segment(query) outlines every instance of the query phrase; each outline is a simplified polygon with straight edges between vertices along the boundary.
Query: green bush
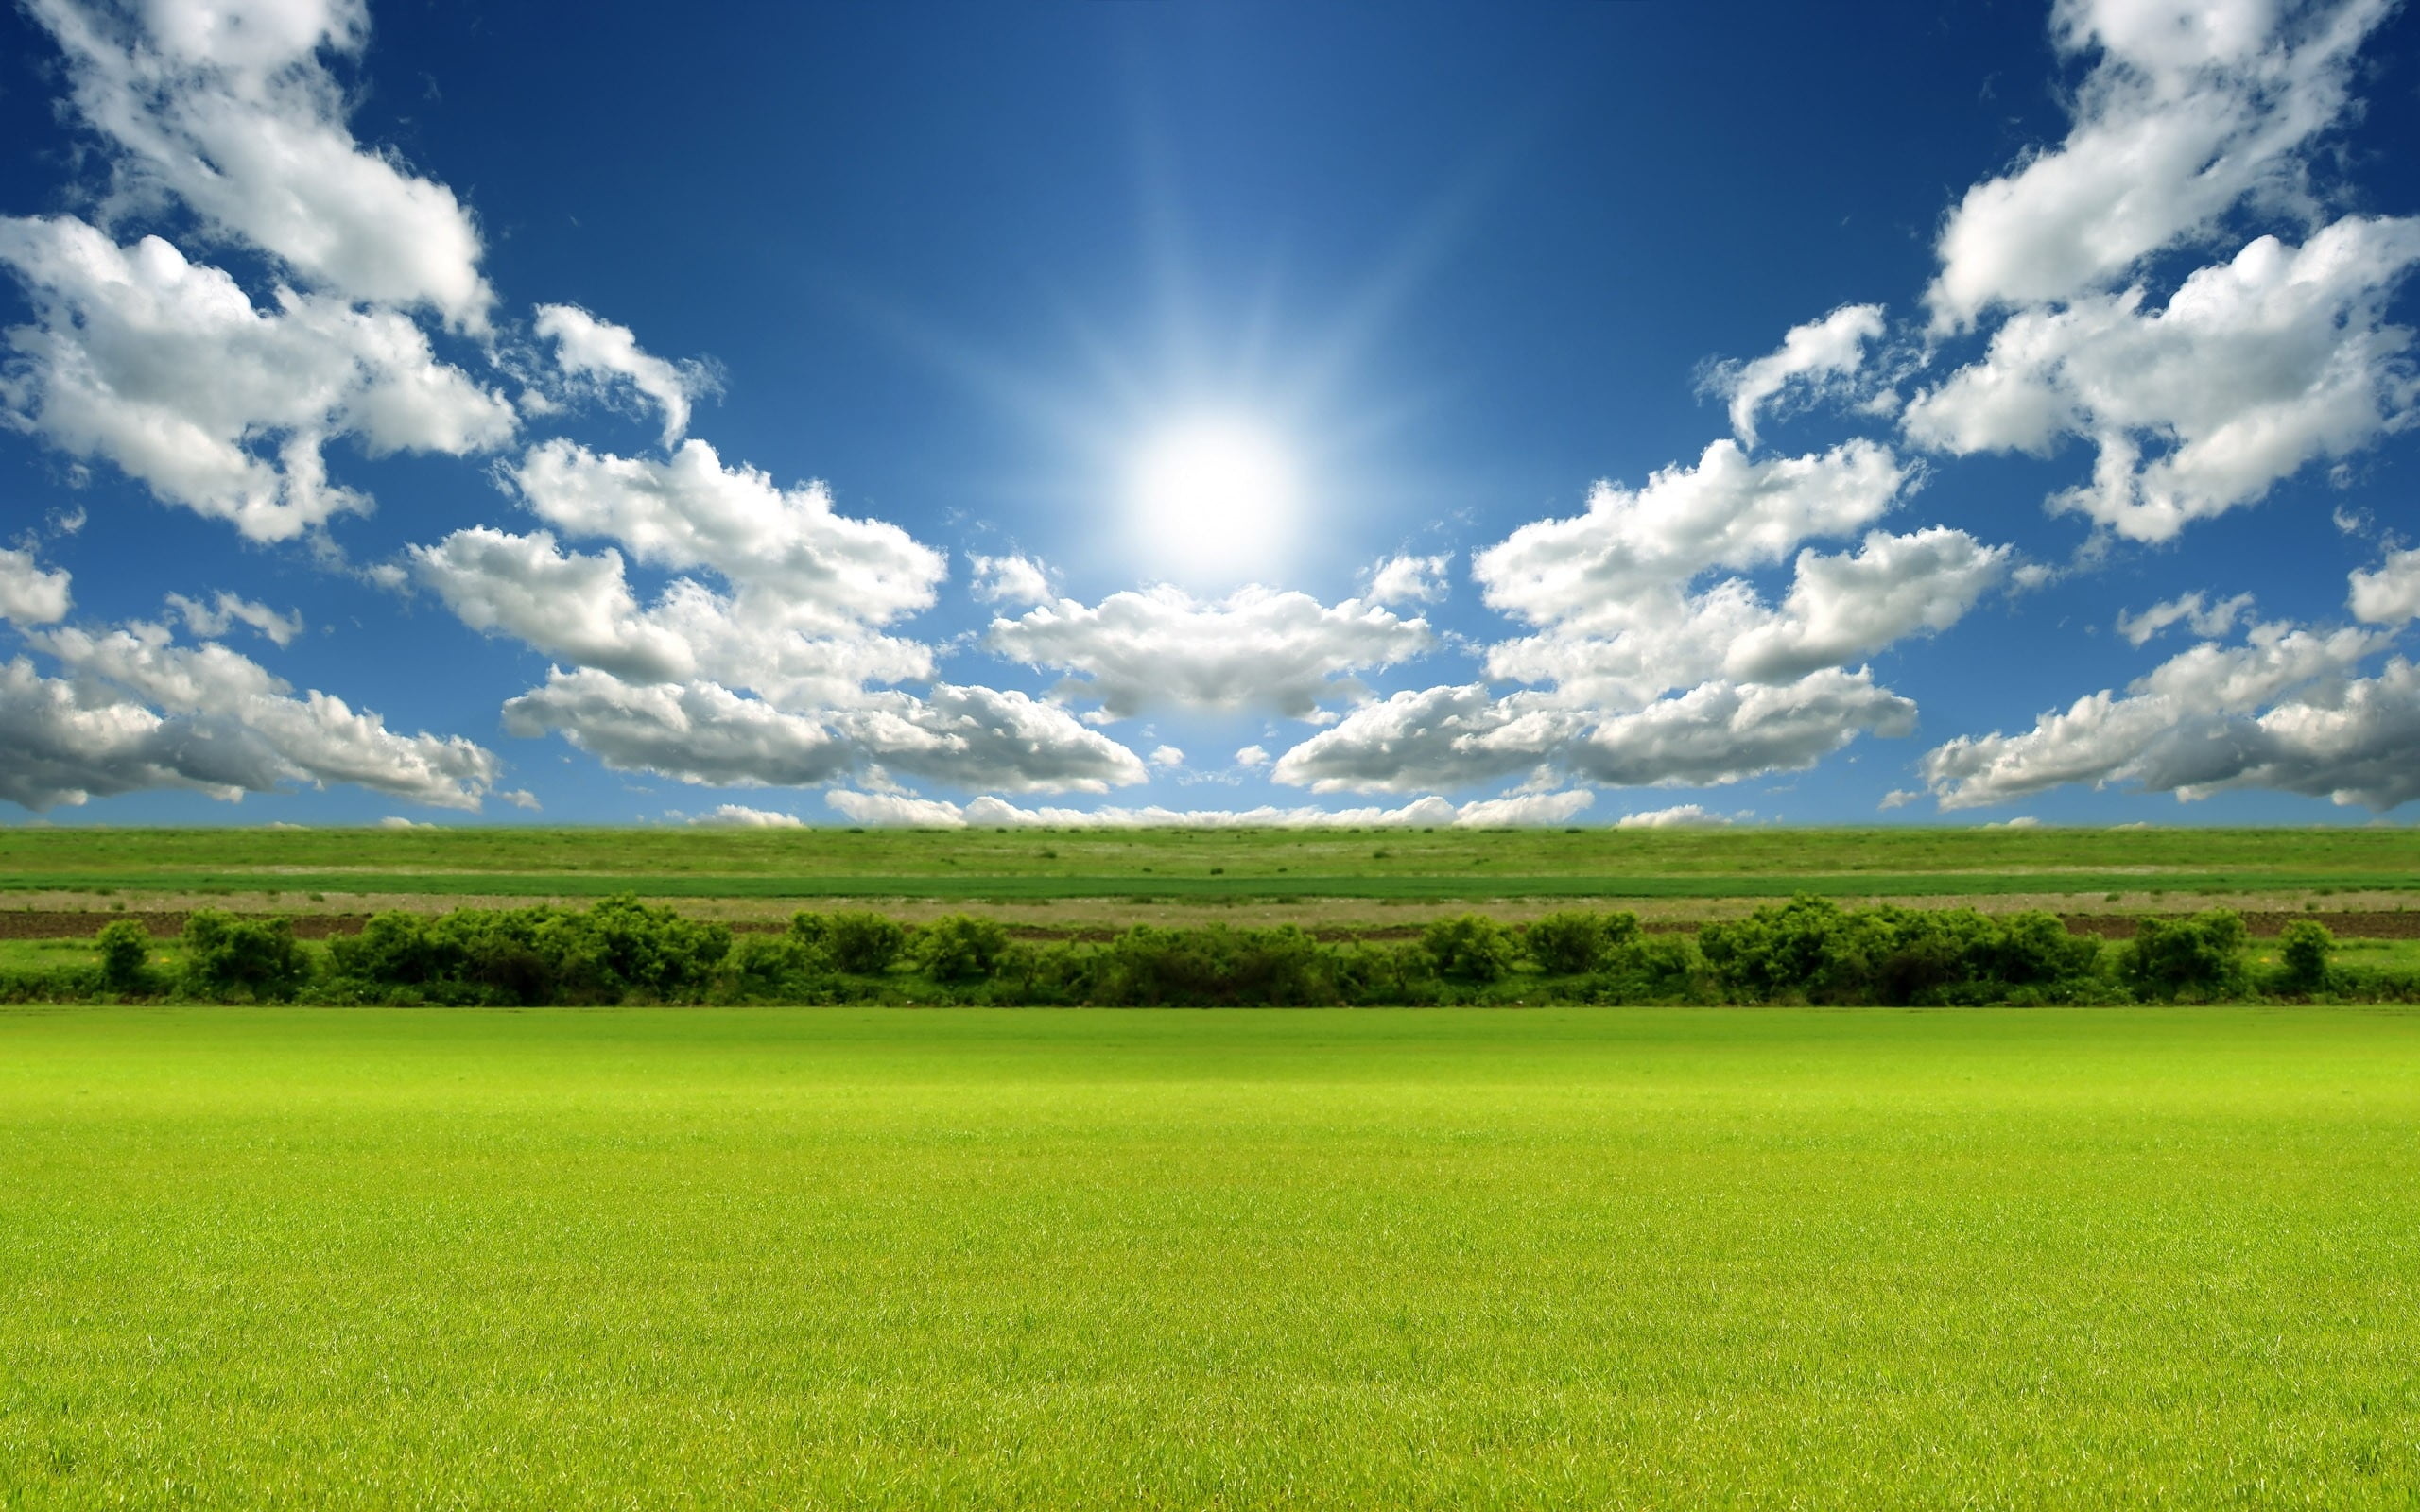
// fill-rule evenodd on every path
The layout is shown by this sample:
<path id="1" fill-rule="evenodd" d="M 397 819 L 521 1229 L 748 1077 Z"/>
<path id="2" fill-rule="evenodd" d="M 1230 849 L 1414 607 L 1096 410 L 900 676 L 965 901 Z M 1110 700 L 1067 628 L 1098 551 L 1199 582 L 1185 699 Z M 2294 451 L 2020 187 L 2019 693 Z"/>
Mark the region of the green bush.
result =
<path id="1" fill-rule="evenodd" d="M 2288 922 L 2280 934 L 2281 985 L 2286 991 L 2308 994 L 2325 990 L 2331 980 L 2330 958 L 2335 942 L 2332 932 L 2315 920 L 2296 919 Z"/>
<path id="2" fill-rule="evenodd" d="M 213 1001 L 282 1001 L 291 999 L 310 981 L 311 958 L 295 936 L 291 919 L 247 919 L 213 908 L 190 914 L 182 935 L 184 955 L 184 988 L 195 996 Z"/>
<path id="3" fill-rule="evenodd" d="M 1483 916 L 1465 915 L 1430 921 L 1424 931 L 1419 943 L 1439 976 L 1454 981 L 1479 984 L 1494 983 L 1512 971 L 1519 954 L 1512 936 L 1499 923 Z"/>
<path id="4" fill-rule="evenodd" d="M 1097 1005 L 1143 1006 L 1312 1005 L 1340 1002 L 1334 968 L 1336 954 L 1297 926 L 1240 930 L 1224 924 L 1169 930 L 1138 925 L 1122 932 L 1107 950 L 1089 958 L 1088 998 Z"/>
<path id="5" fill-rule="evenodd" d="M 948 983 L 963 983 L 989 979 L 996 973 L 1011 944 L 1006 930 L 998 921 L 950 914 L 918 928 L 914 937 L 914 956 L 921 970 L 936 980 Z"/>
<path id="6" fill-rule="evenodd" d="M 2068 935 L 2054 916 L 2034 912 L 1999 919 L 1970 909 L 1913 910 L 1887 907 L 1845 911 L 1826 899 L 1802 896 L 1782 906 L 1762 908 L 1744 919 L 1706 925 L 1697 940 L 1719 990 L 1727 1001 L 1938 1005 L 2004 1002 L 2018 990 L 2031 1002 L 2077 1001 L 2106 995 L 2099 981 L 2099 942 Z"/>
<path id="7" fill-rule="evenodd" d="M 101 982 L 105 990 L 121 995 L 150 994 L 160 986 L 150 967 L 151 939 L 146 927 L 131 919 L 117 919 L 104 926 L 95 936 Z"/>
<path id="8" fill-rule="evenodd" d="M 900 923 L 874 913 L 858 912 L 831 915 L 823 932 L 824 949 L 837 970 L 857 975 L 878 975 L 889 971 L 906 949 L 907 932 Z"/>
<path id="9" fill-rule="evenodd" d="M 1533 921 L 1523 934 L 1522 946 L 1540 971 L 1549 975 L 1580 975 L 1595 971 L 1608 952 L 1626 943 L 1639 935 L 1636 916 L 1627 913 L 1600 913 L 1576 910 L 1552 913 Z"/>
<path id="10" fill-rule="evenodd" d="M 2183 919 L 2142 919 L 2136 934 L 2120 954 L 2119 968 L 2122 979 L 2138 997 L 2161 1001 L 2214 999 L 2243 995 L 2250 987 L 2245 962 L 2247 933 L 2238 915 L 2218 908 Z"/>
<path id="11" fill-rule="evenodd" d="M 330 941 L 329 972 L 334 996 L 353 1000 L 510 1005 L 702 1001 L 715 986 L 732 940 L 727 926 L 686 919 L 669 908 L 649 908 L 628 895 L 605 900 L 584 913 L 540 906 L 509 910 L 456 910 L 435 918 L 393 911 L 372 918 L 358 936 Z"/>

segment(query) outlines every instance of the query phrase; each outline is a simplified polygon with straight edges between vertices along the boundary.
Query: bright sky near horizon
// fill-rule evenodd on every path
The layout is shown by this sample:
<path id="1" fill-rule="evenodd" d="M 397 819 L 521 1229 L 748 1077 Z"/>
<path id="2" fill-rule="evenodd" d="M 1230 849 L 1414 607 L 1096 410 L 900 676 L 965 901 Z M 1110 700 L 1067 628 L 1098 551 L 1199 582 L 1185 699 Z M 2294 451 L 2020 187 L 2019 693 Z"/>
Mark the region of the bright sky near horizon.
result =
<path id="1" fill-rule="evenodd" d="M 2093 0 L 1920 7 L 1153 5 L 638 7 L 328 0 L 21 0 L 0 37 L 0 794 L 16 822 L 1388 823 L 2404 823 L 2420 795 L 2420 16 L 2382 0 Z"/>

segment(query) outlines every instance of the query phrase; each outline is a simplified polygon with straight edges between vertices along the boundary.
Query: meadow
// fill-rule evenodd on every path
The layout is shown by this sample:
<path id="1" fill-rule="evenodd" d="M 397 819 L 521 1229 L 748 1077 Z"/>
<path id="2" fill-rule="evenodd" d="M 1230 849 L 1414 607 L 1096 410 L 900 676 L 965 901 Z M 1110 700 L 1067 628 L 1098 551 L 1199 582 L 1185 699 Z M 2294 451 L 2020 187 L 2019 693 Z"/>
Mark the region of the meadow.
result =
<path id="1" fill-rule="evenodd" d="M 2344 1009 L 1345 1011 L 93 1009 L 0 1011 L 0 1507 L 705 1504 L 741 1506 L 2411 1506 L 2420 1489 L 2420 1016 Z"/>
<path id="2" fill-rule="evenodd" d="M 874 830 L 508 829 L 349 830 L 0 828 L 0 891 L 242 893 L 295 899 L 343 894 L 590 898 L 630 891 L 659 898 L 1198 899 L 1341 898 L 1462 900 L 1581 897 L 1684 899 L 2043 894 L 2390 891 L 2420 889 L 2420 830 L 2402 828 L 2282 830 L 2151 829 L 1703 829 L 1622 831 L 1599 826 L 1567 830 Z"/>

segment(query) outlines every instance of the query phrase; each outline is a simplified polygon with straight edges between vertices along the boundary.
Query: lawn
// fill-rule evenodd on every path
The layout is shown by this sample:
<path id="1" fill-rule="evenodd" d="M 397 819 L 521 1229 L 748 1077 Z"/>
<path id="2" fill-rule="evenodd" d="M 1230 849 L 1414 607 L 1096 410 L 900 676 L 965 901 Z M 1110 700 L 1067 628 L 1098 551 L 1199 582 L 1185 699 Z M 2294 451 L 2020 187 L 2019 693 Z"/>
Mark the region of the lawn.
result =
<path id="1" fill-rule="evenodd" d="M 0 1012 L 0 1505 L 1478 1506 L 2412 1505 L 2420 1472 L 2420 1016 L 2351 1010 L 1284 1012 L 700 1010 L 475 1012 L 228 1009 Z"/>

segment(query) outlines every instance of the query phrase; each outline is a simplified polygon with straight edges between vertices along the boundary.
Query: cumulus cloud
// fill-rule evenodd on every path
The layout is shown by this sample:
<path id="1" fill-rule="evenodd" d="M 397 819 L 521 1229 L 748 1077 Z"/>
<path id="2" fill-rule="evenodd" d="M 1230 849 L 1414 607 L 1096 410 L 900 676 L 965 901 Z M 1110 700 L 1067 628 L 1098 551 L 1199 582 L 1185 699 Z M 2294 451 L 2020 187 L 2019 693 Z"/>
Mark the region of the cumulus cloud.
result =
<path id="1" fill-rule="evenodd" d="M 190 207 L 216 234 L 267 250 L 302 283 L 349 301 L 432 308 L 462 330 L 484 331 L 493 295 L 478 269 L 481 243 L 470 214 L 447 187 L 407 172 L 391 153 L 365 149 L 346 129 L 346 92 L 325 67 L 324 57 L 358 54 L 368 39 L 368 13 L 363 0 L 231 0 L 211 4 L 89 5 L 74 0 L 27 0 L 27 9 L 64 50 L 71 100 L 80 115 L 112 147 L 116 206 L 141 206 L 169 197 Z"/>
<path id="2" fill-rule="evenodd" d="M 1778 350 L 1751 361 L 1718 365 L 1709 374 L 1709 387 L 1725 397 L 1735 435 L 1749 448 L 1757 444 L 1757 412 L 1793 387 L 1816 394 L 1855 374 L 1863 366 L 1866 344 L 1879 338 L 1884 330 L 1882 307 L 1876 304 L 1842 305 L 1821 319 L 1791 328 Z"/>
<path id="3" fill-rule="evenodd" d="M 2420 616 L 2420 548 L 2391 553 L 2378 568 L 2351 574 L 2349 602 L 2356 617 L 2364 622 L 2394 627 Z"/>
<path id="4" fill-rule="evenodd" d="M 1027 607 L 1046 604 L 1055 598 L 1043 567 L 1028 557 L 1014 554 L 996 557 L 974 554 L 969 559 L 972 575 L 971 592 L 978 601 Z"/>
<path id="5" fill-rule="evenodd" d="M 2118 693 L 2105 689 L 2041 717 L 2024 733 L 1961 737 L 1928 752 L 1921 764 L 1928 785 L 1945 811 L 2005 803 L 2066 783 L 2128 784 L 2190 800 L 2233 788 L 2263 788 L 2306 794 L 2383 810 L 2420 795 L 2420 769 L 2409 757 L 2420 738 L 2420 671 L 2397 656 L 2372 677 L 2356 676 L 2359 663 L 2390 644 L 2385 633 L 2354 628 L 2322 631 L 2278 623 L 2254 625 L 2239 646 L 2198 644 Z"/>
<path id="6" fill-rule="evenodd" d="M 434 806 L 476 810 L 502 768 L 494 755 L 460 737 L 395 734 L 374 714 L 314 689 L 299 696 L 281 679 L 223 645 L 178 646 L 164 625 L 136 622 L 99 632 L 65 627 L 31 632 L 27 643 L 59 661 L 69 676 L 46 679 L 22 655 L 0 668 L 0 798 L 38 811 L 137 790 L 193 788 L 227 800 L 292 784 L 348 783 Z"/>
<path id="7" fill-rule="evenodd" d="M 357 308 L 342 299 L 278 289 L 272 309 L 259 309 L 225 271 L 193 263 L 157 236 L 123 249 L 85 222 L 68 217 L 0 218 L 0 259 L 26 287 L 35 319 L 6 334 L 12 358 L 0 378 L 8 421 L 77 456 L 107 459 L 164 500 L 231 523 L 253 541 L 285 541 L 370 501 L 329 480 L 322 450 L 333 438 L 349 434 L 372 456 L 404 451 L 466 455 L 503 443 L 517 424 L 510 404 L 434 356 L 424 333 L 400 313 Z"/>
<path id="8" fill-rule="evenodd" d="M 554 669 L 544 685 L 506 702 L 506 729 L 523 737 L 556 732 L 616 768 L 650 772 L 705 785 L 805 786 L 822 784 L 872 761 L 911 775 L 974 787 L 1098 792 L 1144 781 L 1146 769 L 1132 752 L 1077 722 L 1063 711 L 1015 692 L 940 684 L 922 699 L 899 693 L 874 693 L 854 706 L 795 713 L 709 681 L 635 685 L 596 669 Z"/>
<path id="9" fill-rule="evenodd" d="M 2250 611 L 2255 596 L 2248 593 L 2214 602 L 2199 591 L 2155 604 L 2139 614 L 2119 613 L 2115 625 L 2118 631 L 2130 644 L 2140 647 L 2161 632 L 2180 623 L 2187 626 L 2193 634 L 2207 639 L 2222 638 Z"/>
<path id="10" fill-rule="evenodd" d="M 1177 810 L 1155 806 L 1080 810 L 1056 807 L 1022 807 L 994 797 L 982 797 L 963 805 L 897 794 L 836 789 L 826 793 L 827 804 L 857 823 L 932 828 L 985 827 L 1080 829 L 1189 828 L 1222 829 L 1411 828 L 1416 827 L 1490 828 L 1560 823 L 1589 806 L 1594 797 L 1583 791 L 1532 794 L 1457 805 L 1432 795 L 1396 808 L 1368 807 L 1338 810 L 1266 806 L 1241 810 Z"/>
<path id="11" fill-rule="evenodd" d="M 165 594 L 165 602 L 183 623 L 190 633 L 204 640 L 220 638 L 237 624 L 245 626 L 283 649 L 303 631 L 304 624 L 299 613 L 281 614 L 263 603 L 245 599 L 228 591 L 219 591 L 209 604 L 177 593 Z"/>
<path id="12" fill-rule="evenodd" d="M 2062 144 L 1971 188 L 1945 220 L 1938 244 L 1940 270 L 1927 296 L 1937 329 L 1962 329 L 1990 307 L 2063 301 L 2103 286 L 2164 247 L 2207 235 L 2231 209 L 2249 200 L 2290 204 L 2300 200 L 2305 150 L 2347 109 L 2353 55 L 2392 8 L 2390 0 L 2290 5 L 2260 0 L 2059 0 L 2052 33 L 2063 53 L 2095 60 L 2074 98 L 2072 129 Z"/>
<path id="13" fill-rule="evenodd" d="M 804 821 L 793 814 L 726 803 L 708 812 L 683 817 L 684 822 L 695 827 L 754 829 L 804 828 Z"/>
<path id="14" fill-rule="evenodd" d="M 643 352 L 631 329 L 600 318 L 573 304 L 541 304 L 533 327 L 540 337 L 553 342 L 555 363 L 565 375 L 609 390 L 620 383 L 655 405 L 662 414 L 664 443 L 669 449 L 687 430 L 693 400 L 714 389 L 713 373 L 699 362 L 670 362 Z"/>
<path id="15" fill-rule="evenodd" d="M 1789 593 L 1774 616 L 1743 627 L 1723 657 L 1723 672 L 1736 679 L 1759 683 L 1785 680 L 1871 654 L 1915 633 L 1937 633 L 1956 623 L 2005 575 L 2010 550 L 1985 545 L 1962 530 L 1934 527 L 1905 535 L 1870 532 L 1855 556 L 1801 552 Z"/>
<path id="16" fill-rule="evenodd" d="M 1373 602 L 1349 598 L 1330 607 L 1305 593 L 1249 587 L 1221 601 L 1203 602 L 1170 585 L 1146 591 L 1115 593 L 1094 607 L 1064 599 L 1036 608 L 1019 618 L 994 620 L 986 642 L 1000 656 L 1034 666 L 1063 669 L 1079 675 L 1059 685 L 1058 697 L 1097 697 L 1103 720 L 1130 718 L 1153 708 L 1264 709 L 1302 720 L 1321 717 L 1320 701 L 1362 691 L 1346 673 L 1397 663 L 1426 651 L 1435 640 L 1425 619 L 1405 619 Z"/>
<path id="17" fill-rule="evenodd" d="M 1235 754 L 1234 760 L 1236 765 L 1246 769 L 1255 769 L 1267 765 L 1271 759 L 1269 750 L 1254 743 L 1238 748 Z"/>
<path id="18" fill-rule="evenodd" d="M 1734 821 L 1732 817 L 1707 811 L 1700 805 L 1693 803 L 1629 814 L 1616 820 L 1615 828 L 1622 830 L 1730 826 Z"/>
<path id="19" fill-rule="evenodd" d="M 821 482 L 782 490 L 761 470 L 725 467 L 712 445 L 693 438 L 662 461 L 595 453 L 567 440 L 550 440 L 529 450 L 510 476 L 530 509 L 571 537 L 611 538 L 641 563 L 679 571 L 709 569 L 736 586 L 782 599 L 791 625 L 877 626 L 931 605 L 947 559 L 894 524 L 839 515 Z"/>
<path id="20" fill-rule="evenodd" d="M 1167 745 L 1160 745 L 1150 752 L 1150 759 L 1151 765 L 1166 769 L 1183 767 L 1184 761 L 1184 755 L 1181 748 Z"/>
<path id="21" fill-rule="evenodd" d="M 28 551 L 0 548 L 0 617 L 26 627 L 49 624 L 63 619 L 71 605 L 71 576 L 66 571 L 43 569 Z"/>
<path id="22" fill-rule="evenodd" d="M 1910 403 L 1903 421 L 1912 440 L 1957 455 L 1996 450 L 2046 454 L 2064 436 L 2088 438 L 2098 452 L 2093 480 L 2051 500 L 2131 540 L 2167 541 L 2190 523 L 2252 502 L 2313 460 L 2345 456 L 2411 421 L 2420 389 L 2406 361 L 2411 332 L 2384 322 L 2388 296 L 2420 258 L 2420 220 L 2350 217 L 2325 228 L 2297 249 L 2270 235 L 2253 240 L 2231 261 L 2189 275 L 2163 309 L 2146 312 L 2141 288 L 2015 314 L 1995 335 L 1986 356 Z"/>
<path id="23" fill-rule="evenodd" d="M 1674 587 L 1711 568 L 1743 569 L 1781 561 L 1803 539 L 1850 534 L 1876 520 L 1894 504 L 1907 475 L 1888 449 L 1860 438 L 1818 455 L 1752 462 L 1730 439 L 1712 442 L 1694 467 L 1661 470 L 1636 491 L 1600 481 L 1591 492 L 1585 515 L 1532 523 L 1474 558 L 1473 569 L 1490 607 L 1536 624 L 1557 623 L 1583 631 L 1600 624 L 1627 627 L 1630 606 L 1643 594 Z"/>
<path id="24" fill-rule="evenodd" d="M 1425 556 L 1398 555 L 1383 559 L 1372 571 L 1371 584 L 1366 596 L 1368 602 L 1380 605 L 1426 604 L 1443 601 L 1450 591 L 1447 576 L 1452 560 L 1451 553 Z"/>

